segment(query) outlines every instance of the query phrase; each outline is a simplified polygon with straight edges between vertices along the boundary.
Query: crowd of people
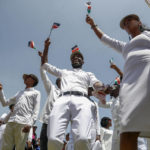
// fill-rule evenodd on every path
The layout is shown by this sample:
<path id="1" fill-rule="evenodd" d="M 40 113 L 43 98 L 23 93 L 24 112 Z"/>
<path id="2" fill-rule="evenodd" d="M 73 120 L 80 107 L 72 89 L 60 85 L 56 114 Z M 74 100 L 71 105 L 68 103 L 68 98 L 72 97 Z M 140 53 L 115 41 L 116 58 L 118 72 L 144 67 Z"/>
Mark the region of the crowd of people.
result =
<path id="1" fill-rule="evenodd" d="M 84 56 L 78 49 L 73 52 L 70 57 L 71 64 L 73 69 L 72 70 L 64 69 L 60 69 L 48 62 L 48 53 L 51 42 L 48 37 L 45 41 L 43 52 L 39 52 L 41 63 L 40 69 L 41 77 L 47 96 L 45 104 L 39 119 L 42 123 L 41 133 L 39 139 L 36 138 L 36 126 L 34 126 L 40 110 L 40 91 L 36 90 L 34 87 L 38 84 L 39 80 L 37 76 L 33 74 L 24 74 L 23 77 L 25 89 L 20 91 L 14 96 L 7 101 L 5 97 L 2 84 L 0 84 L 0 101 L 3 106 L 10 106 L 10 112 L 1 117 L 1 128 L 3 128 L 0 141 L 0 150 L 10 150 L 14 149 L 19 150 L 29 149 L 42 150 L 138 150 L 146 150 L 150 149 L 149 141 L 150 135 L 150 122 L 149 118 L 150 110 L 149 108 L 150 104 L 150 91 L 149 93 L 150 85 L 149 83 L 150 79 L 149 73 L 150 67 L 150 33 L 147 28 L 144 27 L 138 16 L 134 14 L 131 14 L 124 17 L 120 22 L 120 27 L 128 33 L 130 37 L 130 41 L 128 43 L 117 40 L 110 37 L 100 30 L 91 17 L 87 15 L 86 21 L 101 41 L 123 55 L 125 62 L 123 72 L 113 63 L 111 63 L 111 68 L 117 71 L 120 76 L 120 80 L 121 84 L 118 82 L 111 85 L 107 85 L 95 77 L 93 73 L 82 70 L 82 67 L 84 63 Z M 110 131 L 111 119 L 107 117 L 102 118 L 100 122 L 99 107 L 110 108 L 112 115 L 112 120 L 114 124 L 114 129 Z M 47 74 L 48 73 L 56 77 L 56 87 L 51 81 Z M 70 122 L 70 132 L 65 137 L 66 130 Z M 110 95 L 111 99 L 106 101 L 106 95 Z M 91 97 L 93 96 L 98 99 L 98 103 Z"/>

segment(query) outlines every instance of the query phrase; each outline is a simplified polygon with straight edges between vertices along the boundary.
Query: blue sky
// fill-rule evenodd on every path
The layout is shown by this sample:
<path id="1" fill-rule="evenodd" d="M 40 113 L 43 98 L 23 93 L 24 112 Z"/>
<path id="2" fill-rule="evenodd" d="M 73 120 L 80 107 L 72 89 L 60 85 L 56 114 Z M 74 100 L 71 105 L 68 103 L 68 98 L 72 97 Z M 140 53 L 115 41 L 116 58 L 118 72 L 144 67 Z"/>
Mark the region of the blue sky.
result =
<path id="1" fill-rule="evenodd" d="M 0 0 L 0 72 L 0 81 L 3 85 L 5 94 L 7 98 L 11 97 L 19 90 L 24 89 L 24 86 L 22 78 L 22 74 L 27 73 L 34 73 L 40 78 L 40 82 L 36 89 L 41 91 L 42 96 L 41 101 L 41 110 L 43 106 L 46 98 L 46 93 L 42 84 L 39 71 L 40 65 L 40 60 L 36 50 L 28 48 L 28 41 L 33 40 L 38 50 L 43 50 L 44 41 L 47 37 L 49 33 L 51 25 L 55 22 L 62 23 L 59 29 L 53 31 L 51 37 L 51 44 L 49 52 L 49 62 L 57 67 L 71 69 L 70 56 L 72 47 L 77 44 L 80 50 L 83 54 L 85 58 L 85 62 L 83 69 L 94 73 L 98 79 L 105 83 L 110 83 L 117 75 L 114 71 L 109 68 L 109 59 L 113 57 L 116 64 L 123 70 L 124 61 L 122 56 L 108 47 L 102 44 L 91 29 L 89 25 L 85 23 L 86 9 L 85 3 L 88 1 L 84 0 L 63 0 L 59 1 L 55 0 L 15 0 L 11 1 L 7 0 Z M 149 13 L 150 15 L 150 9 L 147 5 L 144 0 L 117 0 L 113 1 L 99 0 L 91 0 L 92 4 L 92 11 L 90 15 L 94 18 L 96 24 L 107 34 L 119 40 L 128 41 L 128 36 L 119 26 L 119 22 L 123 16 L 133 13 L 138 14 L 144 24 L 150 26 Z M 111 116 L 110 110 L 100 109 L 100 116 Z M 0 114 L 8 112 L 8 108 L 4 108 L 0 105 Z M 38 135 L 39 135 L 41 123 L 37 122 L 38 127 Z M 50 75 L 50 79 L 54 82 L 56 78 Z"/>

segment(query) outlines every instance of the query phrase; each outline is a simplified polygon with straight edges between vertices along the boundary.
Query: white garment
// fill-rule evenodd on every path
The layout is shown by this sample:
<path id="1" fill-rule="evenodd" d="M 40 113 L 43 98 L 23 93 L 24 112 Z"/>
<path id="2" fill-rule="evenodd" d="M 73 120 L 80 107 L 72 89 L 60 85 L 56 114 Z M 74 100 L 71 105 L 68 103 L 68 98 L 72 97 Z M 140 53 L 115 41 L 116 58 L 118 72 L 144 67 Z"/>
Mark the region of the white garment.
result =
<path id="1" fill-rule="evenodd" d="M 147 150 L 147 143 L 145 138 L 140 138 L 139 136 L 138 141 L 138 150 Z"/>
<path id="2" fill-rule="evenodd" d="M 106 129 L 102 127 L 101 126 L 100 132 L 101 136 L 102 150 L 111 150 L 112 140 L 113 131 L 108 129 Z"/>
<path id="3" fill-rule="evenodd" d="M 112 150 L 119 150 L 120 148 L 120 130 L 119 132 L 120 128 L 119 113 L 120 108 L 119 105 L 120 107 L 119 97 L 115 98 L 113 97 L 111 100 L 106 102 L 106 104 L 102 104 L 100 100 L 98 103 L 99 107 L 108 108 L 110 108 L 111 109 L 112 119 L 114 123 L 114 126 L 112 140 Z"/>
<path id="4" fill-rule="evenodd" d="M 91 148 L 91 132 L 90 127 L 91 127 L 93 123 L 92 112 L 92 106 L 90 100 L 83 96 L 65 95 L 60 96 L 55 103 L 51 113 L 50 116 L 48 127 L 48 138 L 49 140 L 48 145 L 48 149 L 51 150 L 61 150 L 63 145 L 63 141 L 65 133 L 65 131 L 70 120 L 71 122 L 71 129 L 73 134 L 75 150 L 90 150 Z M 86 72 L 80 69 L 67 70 L 63 70 L 56 68 L 56 67 L 49 64 L 45 63 L 42 67 L 49 72 L 57 77 L 61 77 L 61 88 L 62 92 L 71 91 L 79 91 L 83 93 L 87 94 L 87 90 L 89 86 L 94 84 L 97 82 L 99 82 L 93 74 L 89 72 Z"/>
<path id="5" fill-rule="evenodd" d="M 42 80 L 46 91 L 47 95 L 48 96 L 44 106 L 41 114 L 39 120 L 43 123 L 48 124 L 49 116 L 53 107 L 53 105 L 56 100 L 60 94 L 60 90 L 54 86 L 48 77 L 45 70 L 41 67 L 40 71 Z"/>
<path id="6" fill-rule="evenodd" d="M 87 90 L 90 85 L 92 85 L 92 87 L 94 83 L 99 82 L 100 82 L 94 75 L 94 74 L 90 72 L 86 72 L 81 69 L 75 69 L 71 70 L 63 69 L 59 69 L 54 66 L 51 65 L 47 63 L 46 63 L 41 67 L 46 70 L 50 73 L 57 77 L 60 77 L 61 79 L 61 90 L 62 92 L 71 91 L 79 91 L 84 93 L 87 94 Z"/>
<path id="7" fill-rule="evenodd" d="M 7 102 L 2 90 L 0 90 L 0 100 L 3 106 L 7 106 L 13 104 L 15 104 L 14 109 L 10 117 L 8 122 L 15 122 L 21 124 L 33 125 L 37 119 L 39 111 L 40 105 L 40 92 L 36 90 L 33 88 L 28 88 L 24 90 L 19 92 L 12 98 L 10 98 Z"/>
<path id="8" fill-rule="evenodd" d="M 32 142 L 33 131 L 33 127 L 31 127 L 28 135 L 28 141 Z"/>
<path id="9" fill-rule="evenodd" d="M 3 134 L 6 127 L 6 124 L 2 124 L 0 127 L 0 150 L 1 150 L 2 146 L 3 138 Z M 0 120 L 1 121 L 3 121 L 4 123 L 4 121 L 7 116 L 7 114 L 5 113 L 1 115 Z"/>
<path id="10" fill-rule="evenodd" d="M 120 110 L 121 128 L 121 132 L 140 132 L 142 137 L 143 136 L 149 136 L 150 138 L 150 121 L 149 117 L 150 111 L 149 107 L 150 105 L 150 99 L 149 101 L 150 94 L 149 89 L 150 91 L 150 84 L 148 84 L 150 80 L 150 71 L 149 73 L 150 67 L 150 32 L 146 31 L 144 31 L 144 32 L 132 39 L 127 43 L 122 42 L 111 38 L 108 36 L 104 34 L 101 39 L 104 43 L 115 49 L 122 54 L 125 60 L 124 70 L 124 74 L 120 90 Z"/>

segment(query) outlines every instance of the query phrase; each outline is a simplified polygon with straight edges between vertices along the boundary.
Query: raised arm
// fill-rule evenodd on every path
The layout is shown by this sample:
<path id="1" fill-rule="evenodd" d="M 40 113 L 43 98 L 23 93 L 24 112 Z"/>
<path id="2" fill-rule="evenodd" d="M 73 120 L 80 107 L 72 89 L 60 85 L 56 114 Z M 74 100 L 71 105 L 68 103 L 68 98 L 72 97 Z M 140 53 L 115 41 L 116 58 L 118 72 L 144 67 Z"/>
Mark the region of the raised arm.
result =
<path id="1" fill-rule="evenodd" d="M 47 93 L 47 96 L 49 94 L 52 88 L 52 83 L 49 78 L 45 70 L 41 67 L 40 70 L 41 78 L 44 85 L 45 89 Z"/>
<path id="2" fill-rule="evenodd" d="M 93 29 L 93 30 L 99 39 L 101 39 L 103 35 L 103 32 L 98 28 L 97 27 L 97 26 L 94 22 L 94 21 L 91 17 L 87 15 L 86 17 L 86 21 L 90 26 L 91 24 L 91 29 Z"/>
<path id="3" fill-rule="evenodd" d="M 49 38 L 48 37 L 45 41 L 44 49 L 43 54 L 43 56 L 41 62 L 42 65 L 47 62 L 48 62 L 48 52 L 50 43 L 51 43 Z"/>
<path id="4" fill-rule="evenodd" d="M 115 39 L 111 38 L 100 30 L 97 26 L 94 21 L 91 17 L 87 15 L 86 20 L 86 22 L 91 26 L 91 30 L 92 28 L 93 30 L 99 39 L 104 43 L 114 49 L 118 52 L 122 53 L 122 50 L 126 43 Z"/>
<path id="5" fill-rule="evenodd" d="M 120 76 L 121 80 L 123 77 L 123 73 L 122 72 L 118 67 L 118 66 L 113 63 L 111 63 L 110 68 L 114 69 Z"/>
<path id="6" fill-rule="evenodd" d="M 7 101 L 4 95 L 3 88 L 2 84 L 0 84 L 0 101 L 3 107 L 11 105 L 11 104 L 15 104 L 16 102 L 16 96 L 15 96 L 11 98 Z"/>

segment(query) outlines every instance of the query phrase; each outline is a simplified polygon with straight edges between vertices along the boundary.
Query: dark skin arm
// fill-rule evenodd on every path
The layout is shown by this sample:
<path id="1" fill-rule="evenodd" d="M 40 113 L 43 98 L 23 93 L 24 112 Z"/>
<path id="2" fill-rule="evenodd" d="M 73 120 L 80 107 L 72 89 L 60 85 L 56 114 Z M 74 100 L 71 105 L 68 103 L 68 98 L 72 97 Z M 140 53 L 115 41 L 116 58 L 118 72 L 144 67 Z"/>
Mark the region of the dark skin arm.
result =
<path id="1" fill-rule="evenodd" d="M 42 65 L 47 62 L 48 62 L 48 52 L 50 43 L 51 43 L 49 38 L 48 38 L 45 40 L 44 49 L 43 53 L 39 51 L 38 53 L 41 58 L 41 65 Z"/>
<path id="2" fill-rule="evenodd" d="M 123 77 L 123 73 L 122 72 L 118 67 L 118 66 L 112 63 L 110 66 L 110 68 L 114 69 L 120 76 L 121 79 Z"/>
<path id="3" fill-rule="evenodd" d="M 97 28 L 96 24 L 95 24 L 93 19 L 88 15 L 87 14 L 86 19 L 87 24 L 91 25 L 91 27 L 99 39 L 101 39 L 103 35 L 103 32 L 98 28 Z"/>

